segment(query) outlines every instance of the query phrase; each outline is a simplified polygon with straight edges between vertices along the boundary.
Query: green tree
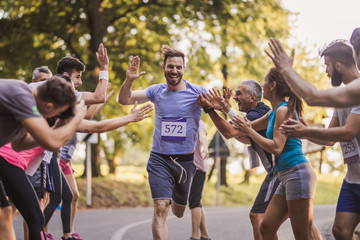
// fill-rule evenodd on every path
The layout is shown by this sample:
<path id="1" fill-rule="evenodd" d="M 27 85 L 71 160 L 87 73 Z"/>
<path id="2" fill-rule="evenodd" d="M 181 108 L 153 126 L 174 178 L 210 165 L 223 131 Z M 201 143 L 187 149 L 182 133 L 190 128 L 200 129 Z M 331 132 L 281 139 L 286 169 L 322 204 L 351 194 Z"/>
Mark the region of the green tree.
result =
<path id="1" fill-rule="evenodd" d="M 142 61 L 141 70 L 149 73 L 135 82 L 134 89 L 145 88 L 151 84 L 163 82 L 160 51 L 162 43 L 185 48 L 188 61 L 186 73 L 186 79 L 206 86 L 208 82 L 217 81 L 223 86 L 235 87 L 239 79 L 255 78 L 261 80 L 270 66 L 270 61 L 264 61 L 264 48 L 269 37 L 281 37 L 286 39 L 289 29 L 288 18 L 289 12 L 282 8 L 279 0 L 242 1 L 238 0 L 173 0 L 47 0 L 8 0 L 0 2 L 0 73 L 2 77 L 15 78 L 29 81 L 33 69 L 40 65 L 47 65 L 54 71 L 58 60 L 65 55 L 71 55 L 78 58 L 86 64 L 87 68 L 83 76 L 84 84 L 80 90 L 93 90 L 97 84 L 98 66 L 95 55 L 98 46 L 102 41 L 108 49 L 110 61 L 110 80 L 116 93 L 124 79 L 129 55 L 139 55 Z M 130 124 L 123 129 L 107 133 L 107 140 L 113 144 L 101 144 L 108 159 L 124 151 L 129 140 L 145 150 L 150 149 L 153 126 L 150 120 L 137 124 Z M 97 119 L 120 116 L 128 113 L 131 108 L 119 106 L 113 97 Z M 99 164 L 99 156 L 95 162 L 93 176 L 100 175 Z M 214 133 L 216 128 L 212 127 L 209 132 Z M 97 146 L 93 152 L 98 156 Z"/>

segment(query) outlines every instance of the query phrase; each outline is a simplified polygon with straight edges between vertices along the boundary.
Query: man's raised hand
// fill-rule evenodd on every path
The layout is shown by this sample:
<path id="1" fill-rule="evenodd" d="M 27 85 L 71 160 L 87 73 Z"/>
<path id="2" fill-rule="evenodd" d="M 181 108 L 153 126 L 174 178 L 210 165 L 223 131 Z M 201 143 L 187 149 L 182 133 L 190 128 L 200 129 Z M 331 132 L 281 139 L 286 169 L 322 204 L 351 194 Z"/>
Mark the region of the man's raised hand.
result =
<path id="1" fill-rule="evenodd" d="M 292 66 L 294 59 L 295 52 L 294 49 L 292 51 L 290 56 L 287 55 L 284 50 L 279 40 L 271 38 L 269 43 L 268 44 L 271 50 L 272 54 L 265 50 L 265 52 L 270 58 L 276 67 L 280 70 L 288 68 L 292 68 Z"/>
<path id="2" fill-rule="evenodd" d="M 104 46 L 102 42 L 99 46 L 98 51 L 97 53 L 96 51 L 96 56 L 98 61 L 100 65 L 100 70 L 104 71 L 108 71 L 109 61 L 108 55 L 107 54 L 107 50 Z"/>
<path id="3" fill-rule="evenodd" d="M 137 56 L 133 57 L 135 58 L 130 58 L 128 63 L 128 67 L 126 73 L 126 80 L 134 81 L 136 79 L 140 77 L 146 73 L 144 72 L 140 72 L 139 74 L 140 62 L 140 58 Z"/>

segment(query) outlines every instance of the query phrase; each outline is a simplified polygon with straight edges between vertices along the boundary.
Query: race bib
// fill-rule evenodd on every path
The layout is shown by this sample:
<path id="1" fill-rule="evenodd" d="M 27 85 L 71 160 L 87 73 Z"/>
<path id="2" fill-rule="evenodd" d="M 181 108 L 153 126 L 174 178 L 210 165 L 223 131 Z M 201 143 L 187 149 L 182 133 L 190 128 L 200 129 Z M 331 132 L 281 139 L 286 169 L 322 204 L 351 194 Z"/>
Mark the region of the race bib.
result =
<path id="1" fill-rule="evenodd" d="M 359 146 L 356 139 L 351 140 L 353 141 L 347 142 L 340 142 L 343 154 L 344 162 L 346 164 L 355 162 L 359 160 Z"/>
<path id="2" fill-rule="evenodd" d="M 186 118 L 177 118 L 163 117 L 162 119 L 161 132 L 161 140 L 168 141 L 186 141 Z"/>

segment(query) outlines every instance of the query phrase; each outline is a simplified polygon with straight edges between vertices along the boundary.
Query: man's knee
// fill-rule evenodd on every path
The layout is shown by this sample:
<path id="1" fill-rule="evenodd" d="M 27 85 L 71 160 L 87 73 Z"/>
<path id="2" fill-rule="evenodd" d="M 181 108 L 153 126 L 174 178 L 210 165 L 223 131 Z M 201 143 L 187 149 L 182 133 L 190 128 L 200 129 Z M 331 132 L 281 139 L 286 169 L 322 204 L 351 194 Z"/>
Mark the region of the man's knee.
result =
<path id="1" fill-rule="evenodd" d="M 154 215 L 158 217 L 162 218 L 166 217 L 170 203 L 170 200 L 157 200 L 155 201 L 154 210 Z"/>
<path id="2" fill-rule="evenodd" d="M 186 206 L 180 205 L 176 203 L 173 200 L 171 205 L 173 213 L 176 217 L 181 218 L 183 217 L 186 209 Z"/>
<path id="3" fill-rule="evenodd" d="M 354 231 L 351 229 L 347 228 L 344 226 L 334 223 L 333 227 L 332 228 L 332 232 L 336 240 L 337 239 L 352 239 L 352 236 Z"/>
<path id="4" fill-rule="evenodd" d="M 249 215 L 250 220 L 252 225 L 255 226 L 260 226 L 260 224 L 262 219 L 261 215 L 263 214 L 250 212 Z"/>

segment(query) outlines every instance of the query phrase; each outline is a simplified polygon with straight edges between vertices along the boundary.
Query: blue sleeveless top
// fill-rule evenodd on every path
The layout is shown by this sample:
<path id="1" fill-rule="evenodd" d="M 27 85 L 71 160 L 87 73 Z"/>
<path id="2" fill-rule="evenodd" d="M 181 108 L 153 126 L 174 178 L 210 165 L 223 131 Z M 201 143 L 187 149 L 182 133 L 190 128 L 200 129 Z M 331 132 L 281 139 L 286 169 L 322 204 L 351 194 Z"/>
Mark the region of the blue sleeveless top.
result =
<path id="1" fill-rule="evenodd" d="M 275 160 L 274 171 L 279 172 L 290 168 L 298 164 L 308 162 L 302 150 L 302 143 L 300 139 L 296 138 L 287 138 L 283 150 L 279 156 L 275 156 Z M 279 107 L 283 106 L 287 106 L 287 102 L 284 101 L 273 111 L 269 114 L 268 120 L 268 124 L 266 134 L 267 139 L 273 139 L 273 135 L 276 112 Z M 297 112 L 296 114 L 298 119 Z"/>

